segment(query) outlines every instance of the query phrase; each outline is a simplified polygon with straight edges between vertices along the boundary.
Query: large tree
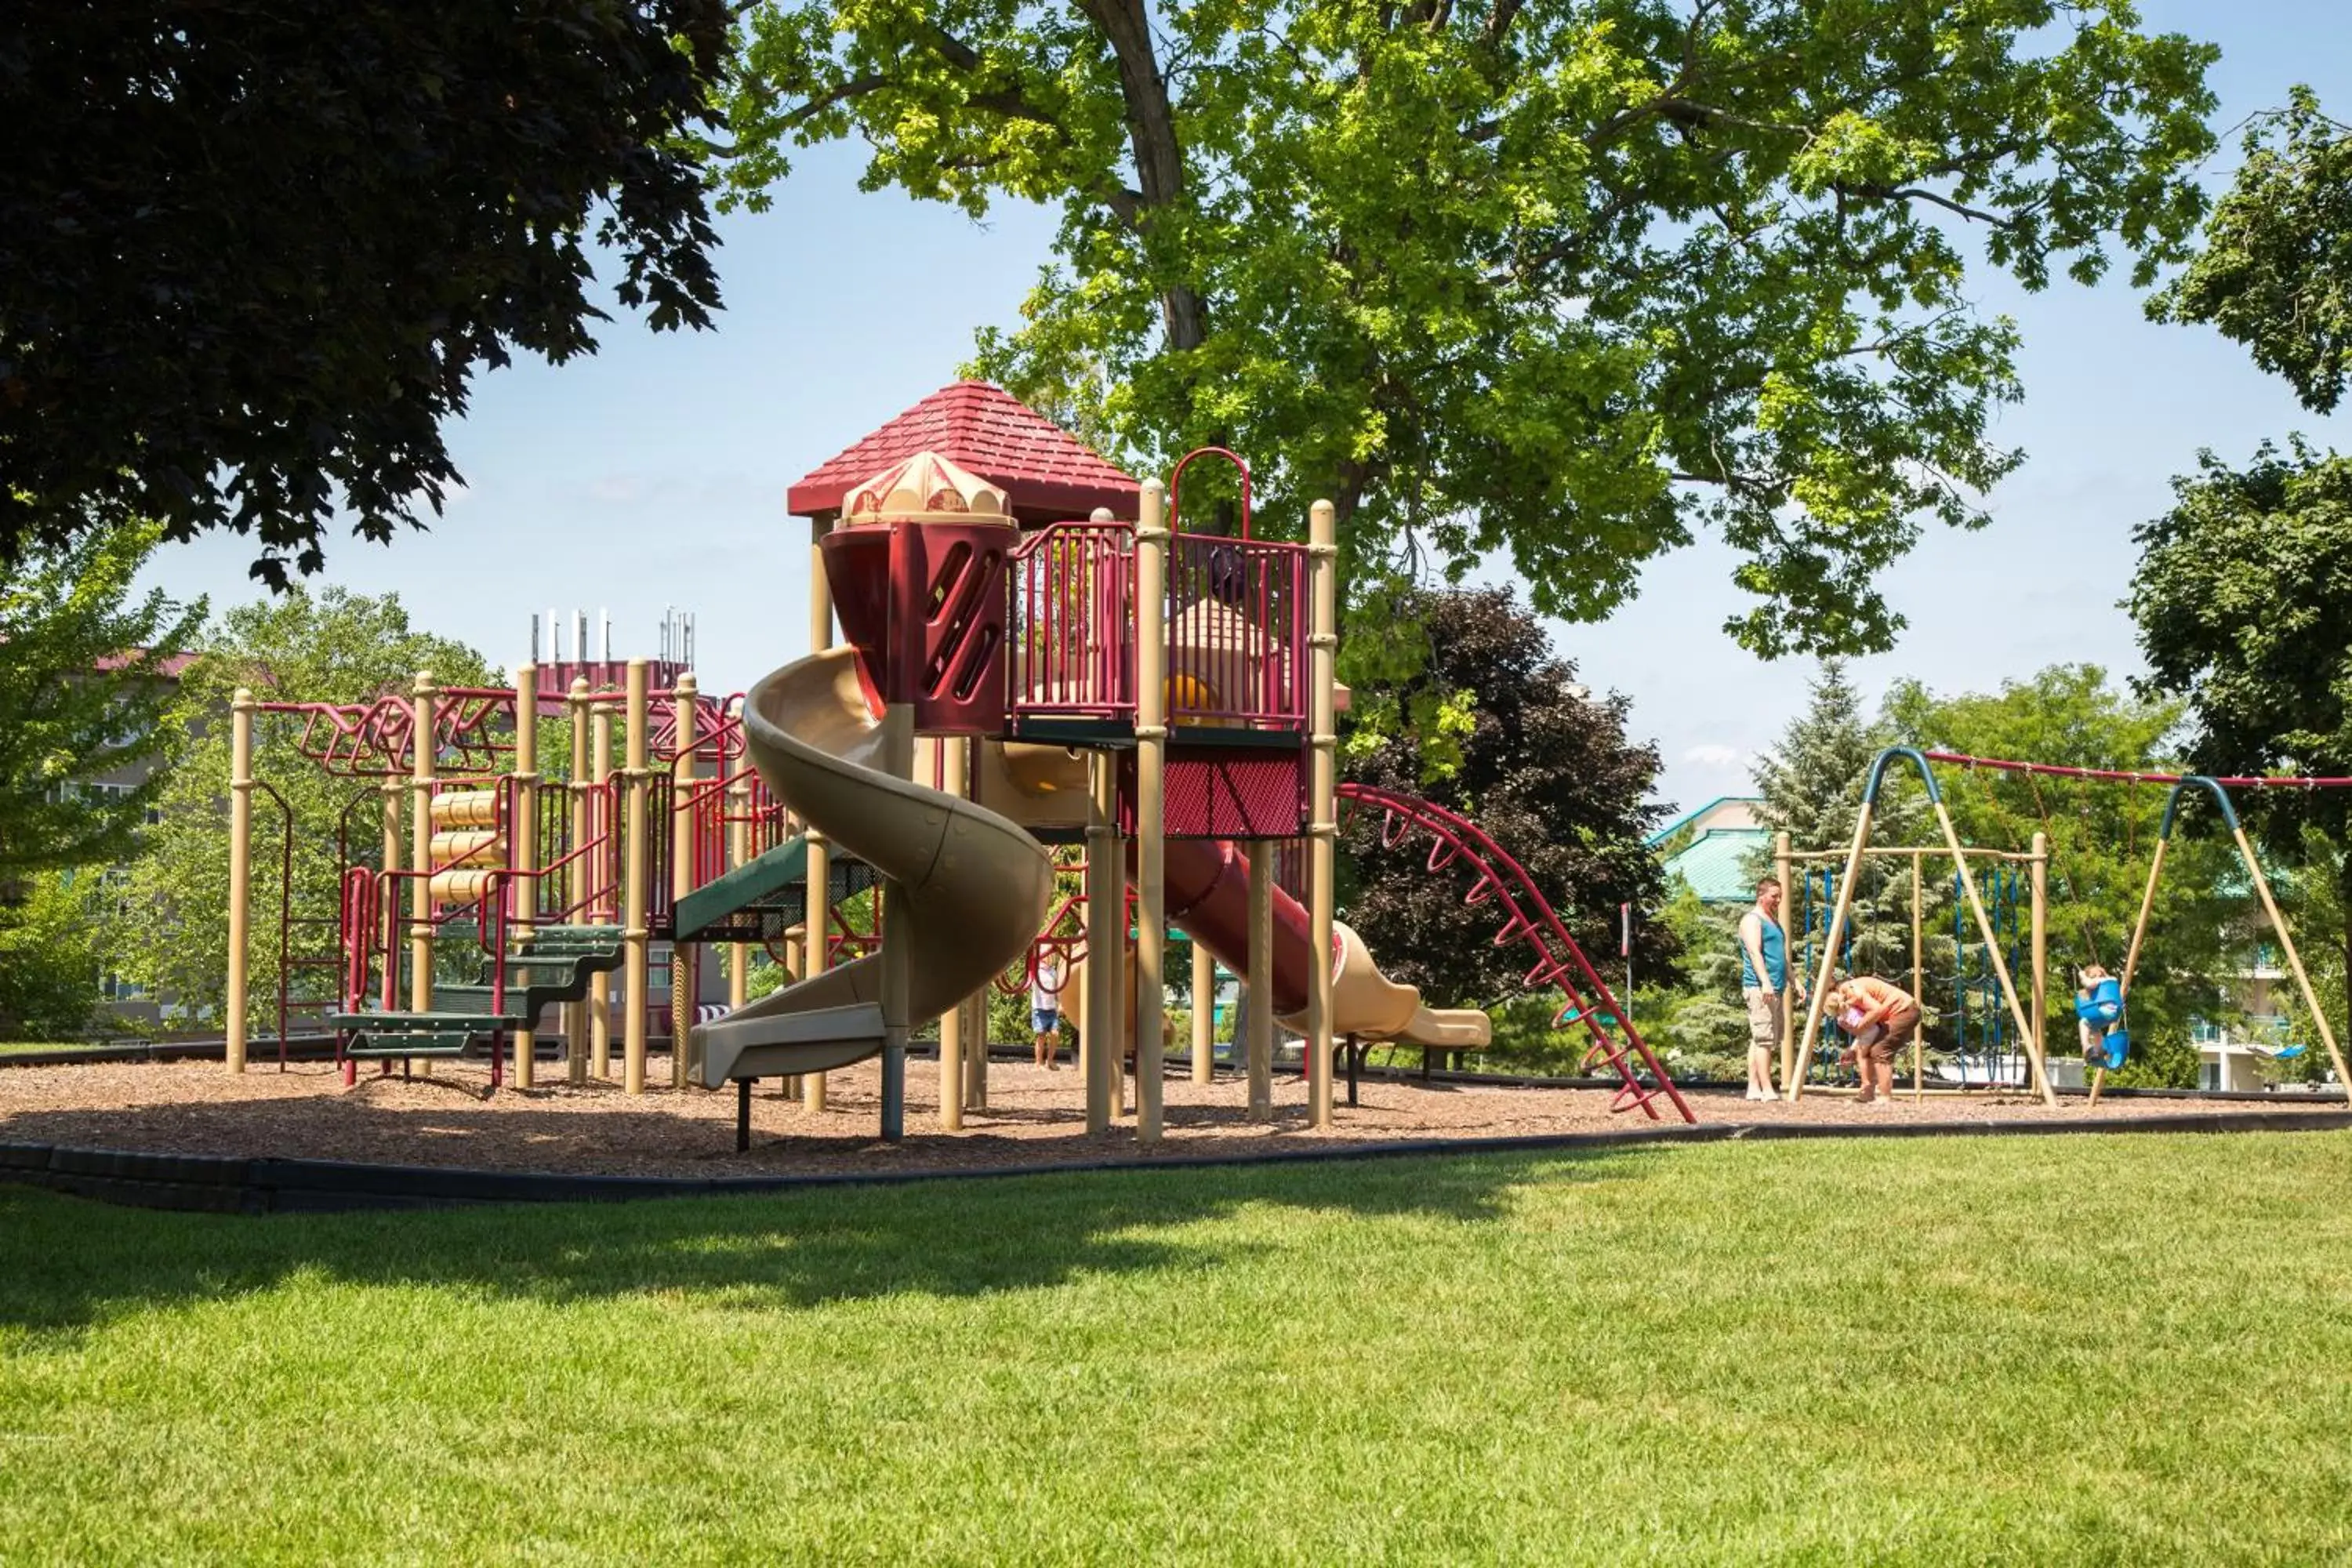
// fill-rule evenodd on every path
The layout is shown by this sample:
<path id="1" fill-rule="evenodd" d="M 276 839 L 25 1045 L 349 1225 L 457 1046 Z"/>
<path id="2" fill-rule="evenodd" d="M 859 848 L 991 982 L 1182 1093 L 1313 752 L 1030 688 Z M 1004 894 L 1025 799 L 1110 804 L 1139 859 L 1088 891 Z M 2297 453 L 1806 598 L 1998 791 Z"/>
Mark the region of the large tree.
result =
<path id="1" fill-rule="evenodd" d="M 2188 761 L 2198 772 L 2222 775 L 2280 773 L 2352 776 L 2352 458 L 2316 453 L 2297 439 L 2284 452 L 2265 443 L 2246 469 L 2237 471 L 2205 453 L 2200 475 L 2175 480 L 2176 506 L 2135 535 L 2144 551 L 2129 599 L 2153 689 L 2185 697 L 2191 722 Z M 2352 790 L 2240 790 L 2237 807 L 2279 862 L 2335 880 L 2339 911 L 2352 906 Z M 2352 924 L 2340 924 L 2333 933 L 2338 966 L 2352 971 Z"/>
<path id="2" fill-rule="evenodd" d="M 274 584 L 321 565 L 324 534 L 340 508 L 366 539 L 387 540 L 457 480 L 439 426 L 465 410 L 470 376 L 521 350 L 558 362 L 593 348 L 587 237 L 621 253 L 617 296 L 660 328 L 706 324 L 718 303 L 701 174 L 687 135 L 704 121 L 728 37 L 723 0 L 368 0 L 293 7 L 254 0 L 170 0 L 150 5 L 25 5 L 0 20 L 0 119 L 11 131 L 0 168 L 0 557 L 134 517 L 160 521 L 172 538 L 226 526 L 257 540 L 256 574 Z"/>
<path id="3" fill-rule="evenodd" d="M 2210 216 L 2204 247 L 2181 275 L 2151 299 L 2148 313 L 2157 320 L 2210 324 L 2247 349 L 2259 367 L 2286 378 L 2305 407 L 2322 415 L 2335 410 L 2352 374 L 2352 129 L 2324 115 L 2309 88 L 2297 87 L 2286 110 L 2256 118 L 2244 139 L 2245 162 Z"/>
<path id="4" fill-rule="evenodd" d="M 1992 413 L 2019 395 L 2014 327 L 1977 310 L 1973 256 L 2037 289 L 2057 269 L 2088 282 L 2125 258 L 2141 280 L 2179 252 L 2205 206 L 2190 172 L 2209 149 L 2208 46 L 2141 31 L 2130 0 L 1498 0 L 1487 4 L 1090 0 L 765 0 L 747 12 L 730 179 L 754 204 L 771 199 L 797 147 L 856 135 L 872 149 L 866 179 L 982 214 L 1003 198 L 1054 204 L 1063 215 L 1055 253 L 1013 332 L 983 334 L 978 369 L 1055 405 L 1100 402 L 1094 422 L 1146 463 L 1213 440 L 1249 453 L 1268 495 L 1335 499 L 1356 584 L 1408 565 L 1508 556 L 1542 613 L 1600 618 L 1633 594 L 1642 563 L 1713 528 L 1739 555 L 1734 579 L 1759 602 L 1730 628 L 1756 650 L 1884 648 L 1902 624 L 1873 583 L 1929 520 L 1978 526 L 1980 494 L 2020 459 L 1991 440 Z"/>
<path id="5" fill-rule="evenodd" d="M 67 547 L 38 549 L 0 573 L 0 902 L 18 879 L 37 871 L 127 860 L 179 749 L 183 731 L 162 721 L 174 694 L 170 677 L 204 612 L 204 605 L 178 605 L 160 590 L 134 596 L 134 580 L 157 542 L 153 528 L 134 526 L 92 533 Z M 110 774 L 134 775 L 143 769 L 148 776 L 124 790 L 94 787 Z"/>
<path id="6" fill-rule="evenodd" d="M 1430 662 L 1397 689 L 1356 693 L 1370 707 L 1387 701 L 1405 714 L 1433 710 L 1424 698 L 1443 692 L 1435 707 L 1451 714 L 1443 741 L 1427 747 L 1410 722 L 1399 730 L 1344 722 L 1346 778 L 1437 801 L 1472 817 L 1521 862 L 1597 963 L 1616 952 L 1619 903 L 1649 912 L 1664 901 L 1663 869 L 1644 840 L 1670 813 L 1647 800 L 1660 767 L 1655 748 L 1627 737 L 1623 698 L 1597 699 L 1576 682 L 1574 668 L 1553 654 L 1542 627 L 1505 589 L 1423 592 L 1398 608 L 1430 628 Z M 1351 818 L 1344 841 L 1351 873 L 1343 895 L 1345 913 L 1394 977 L 1420 985 L 1437 1002 L 1496 1001 L 1519 988 L 1530 959 L 1523 945 L 1496 948 L 1494 906 L 1465 906 L 1469 885 L 1458 872 L 1429 873 L 1425 838 L 1382 848 L 1380 812 L 1367 811 Z M 1664 971 L 1679 955 L 1671 930 L 1647 921 L 1637 927 L 1636 964 L 1648 974 Z"/>
<path id="7" fill-rule="evenodd" d="M 369 597 L 331 586 L 314 595 L 299 585 L 281 595 L 231 609 L 210 632 L 183 680 L 174 721 L 196 738 L 162 800 L 162 822 L 149 831 L 149 852 L 136 864 L 120 909 L 119 970 L 151 992 L 197 1008 L 220 1003 L 226 966 L 227 834 L 230 729 L 225 710 L 240 685 L 272 701 L 357 703 L 407 688 L 421 669 L 445 685 L 497 685 L 499 678 L 473 648 L 415 627 L 397 595 Z M 300 716 L 265 714 L 257 718 L 254 773 L 268 790 L 256 792 L 250 987 L 257 1021 L 274 1005 L 278 975 L 279 872 L 289 841 L 296 961 L 332 959 L 341 851 L 372 864 L 382 836 L 375 779 L 331 776 L 297 752 Z M 327 1000 L 336 993 L 332 967 L 321 965 L 295 999 Z M 567 742 L 548 747 L 549 761 L 563 758 Z"/>

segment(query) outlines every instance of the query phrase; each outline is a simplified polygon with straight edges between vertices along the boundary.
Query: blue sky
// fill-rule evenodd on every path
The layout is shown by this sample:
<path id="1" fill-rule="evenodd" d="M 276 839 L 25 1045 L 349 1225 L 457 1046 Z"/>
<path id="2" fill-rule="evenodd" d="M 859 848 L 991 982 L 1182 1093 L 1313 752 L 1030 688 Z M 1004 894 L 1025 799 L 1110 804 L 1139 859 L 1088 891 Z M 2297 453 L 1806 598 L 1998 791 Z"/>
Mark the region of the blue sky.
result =
<path id="1" fill-rule="evenodd" d="M 345 540 L 331 550 L 327 578 L 369 593 L 398 591 L 420 621 L 511 664 L 524 656 L 533 610 L 610 610 L 620 653 L 651 653 L 666 605 L 695 611 L 704 686 L 732 690 L 805 649 L 806 525 L 783 514 L 783 488 L 818 462 L 952 377 L 979 324 L 1010 322 L 1045 256 L 1052 225 L 1042 210 L 1005 207 L 977 226 L 955 211 L 856 189 L 862 159 L 842 146 L 807 155 L 772 215 L 727 219 L 719 264 L 729 306 L 715 333 L 655 336 L 624 318 L 604 331 L 602 353 L 559 369 L 527 363 L 478 382 L 472 412 L 448 434 L 467 486 L 438 529 L 380 548 Z M 2190 470 L 2200 446 L 2242 461 L 2262 438 L 2295 430 L 2352 448 L 2352 419 L 2314 419 L 2232 346 L 2202 330 L 2150 326 L 2126 282 L 2085 289 L 2062 281 L 2034 297 L 1986 272 L 1978 300 L 2021 322 L 2025 403 L 2003 411 L 1995 438 L 2026 449 L 2028 463 L 1990 497 L 1991 528 L 1971 534 L 1935 531 L 1883 584 L 1910 624 L 1895 651 L 1856 665 L 1865 692 L 1911 674 L 1943 690 L 1986 689 L 2061 659 L 2136 668 L 2130 623 L 2117 606 L 2132 571 L 2131 529 L 2168 506 L 2169 477 Z M 1555 626 L 1555 640 L 1591 685 L 1629 695 L 1635 734 L 1656 739 L 1666 764 L 1659 793 L 1686 807 L 1748 788 L 1748 764 L 1801 705 L 1809 665 L 1756 661 L 1717 629 L 1748 602 L 1729 583 L 1730 554 L 1705 542 L 1651 566 L 1639 600 L 1601 626 Z M 2339 0 L 2147 0 L 2144 21 L 2221 43 L 2219 126 L 2283 100 L 2289 83 L 2308 80 L 2339 114 L 2352 102 L 2352 55 Z M 179 595 L 210 594 L 216 606 L 252 596 L 247 542 L 229 536 L 166 548 L 150 576 Z"/>

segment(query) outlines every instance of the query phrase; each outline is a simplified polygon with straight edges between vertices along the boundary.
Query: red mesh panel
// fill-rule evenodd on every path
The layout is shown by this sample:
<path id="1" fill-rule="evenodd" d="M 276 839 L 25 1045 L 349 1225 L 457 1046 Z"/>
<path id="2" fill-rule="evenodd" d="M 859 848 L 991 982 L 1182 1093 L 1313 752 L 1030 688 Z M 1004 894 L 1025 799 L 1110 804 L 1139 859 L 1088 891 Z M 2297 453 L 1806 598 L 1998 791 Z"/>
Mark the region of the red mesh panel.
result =
<path id="1" fill-rule="evenodd" d="M 1171 837 L 1286 838 L 1303 831 L 1303 756 L 1296 750 L 1263 751 L 1220 747 L 1192 750 L 1171 747 L 1164 776 L 1164 835 Z M 1119 819 L 1122 832 L 1135 831 L 1134 789 L 1135 760 L 1131 752 L 1121 757 Z"/>

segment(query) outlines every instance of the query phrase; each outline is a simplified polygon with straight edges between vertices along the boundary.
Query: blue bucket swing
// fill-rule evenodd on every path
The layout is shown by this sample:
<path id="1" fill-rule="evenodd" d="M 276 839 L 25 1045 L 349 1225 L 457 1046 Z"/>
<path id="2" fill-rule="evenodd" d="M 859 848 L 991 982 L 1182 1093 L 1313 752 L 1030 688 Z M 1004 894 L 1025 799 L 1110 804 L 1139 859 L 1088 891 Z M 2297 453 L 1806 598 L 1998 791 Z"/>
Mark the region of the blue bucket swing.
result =
<path id="1" fill-rule="evenodd" d="M 2124 1005 L 2119 981 L 2110 976 L 2095 981 L 2087 994 L 2076 997 L 2075 1013 L 2080 1021 L 2105 1026 L 2101 1040 L 2084 1053 L 2092 1067 L 2110 1071 L 2121 1068 L 2128 1058 L 2130 1039 L 2123 1018 Z"/>

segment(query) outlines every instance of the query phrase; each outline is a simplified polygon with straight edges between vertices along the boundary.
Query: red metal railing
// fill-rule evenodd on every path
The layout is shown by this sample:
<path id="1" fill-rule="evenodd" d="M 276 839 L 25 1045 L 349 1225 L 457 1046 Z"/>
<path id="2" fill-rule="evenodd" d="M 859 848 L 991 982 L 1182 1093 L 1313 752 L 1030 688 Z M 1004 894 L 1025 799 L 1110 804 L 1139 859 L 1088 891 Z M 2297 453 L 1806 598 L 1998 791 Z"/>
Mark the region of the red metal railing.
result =
<path id="1" fill-rule="evenodd" d="M 1132 719 L 1135 703 L 1133 650 L 1133 532 L 1130 523 L 1067 521 L 1032 533 L 1013 550 L 1008 574 L 1011 603 L 1009 703 L 1017 719 Z"/>
<path id="2" fill-rule="evenodd" d="M 1465 901 L 1473 906 L 1494 902 L 1506 919 L 1494 941 L 1498 947 L 1523 941 L 1538 954 L 1525 979 L 1526 985 L 1555 987 L 1567 1000 L 1556 1022 L 1581 1022 L 1592 1041 L 1582 1060 L 1585 1069 L 1605 1061 L 1622 1079 L 1612 1112 L 1640 1107 L 1653 1121 L 1662 1119 L 1654 1102 L 1663 1096 L 1687 1123 L 1697 1119 L 1614 996 L 1521 865 L 1469 819 L 1431 802 L 1360 784 L 1344 784 L 1338 787 L 1341 802 L 1382 810 L 1381 847 L 1393 847 L 1417 830 L 1433 839 L 1426 867 L 1433 873 L 1460 859 L 1477 874 Z"/>
<path id="3" fill-rule="evenodd" d="M 1282 542 L 1180 534 L 1171 541 L 1167 570 L 1168 713 L 1170 723 L 1275 730 L 1304 730 L 1308 710 L 1307 642 L 1310 618 L 1306 546 Z"/>

